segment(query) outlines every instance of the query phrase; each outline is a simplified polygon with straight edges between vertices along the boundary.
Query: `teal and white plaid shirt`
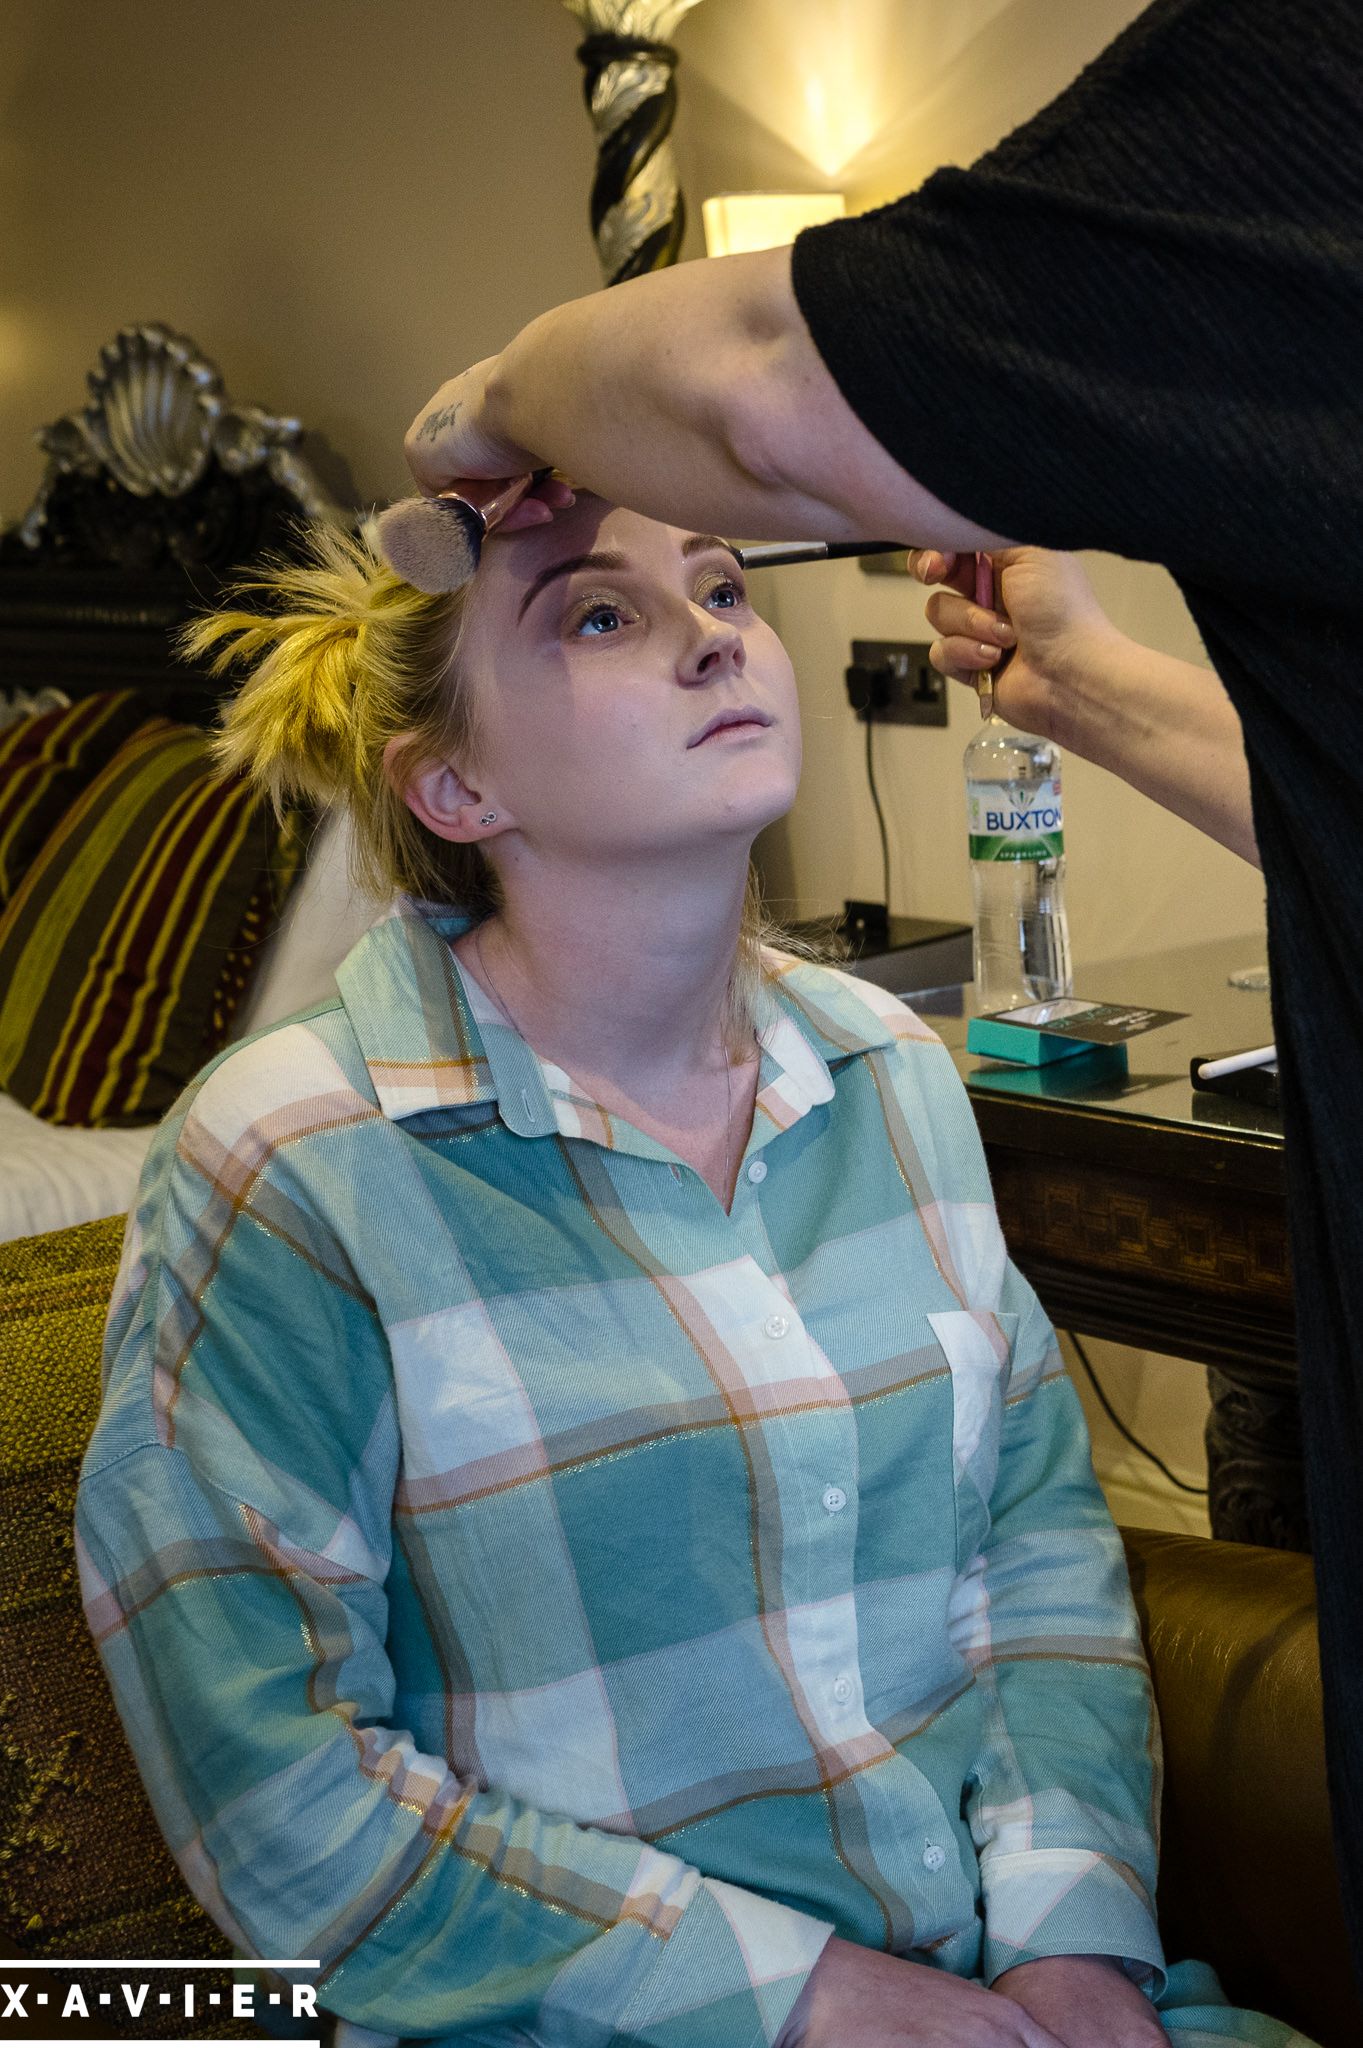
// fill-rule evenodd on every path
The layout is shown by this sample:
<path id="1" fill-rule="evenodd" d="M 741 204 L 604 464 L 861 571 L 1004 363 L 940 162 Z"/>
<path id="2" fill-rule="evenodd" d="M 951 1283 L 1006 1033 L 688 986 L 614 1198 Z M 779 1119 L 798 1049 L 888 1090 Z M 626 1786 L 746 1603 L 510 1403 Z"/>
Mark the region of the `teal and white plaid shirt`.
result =
<path id="1" fill-rule="evenodd" d="M 108 1320 L 104 1406 L 82 1470 L 76 1536 L 87 1615 L 159 1821 L 196 1895 L 246 1957 L 320 1957 L 319 2004 L 356 2032 L 480 2041 L 744 2048 L 776 2038 L 829 1932 L 986 1979 L 1038 1955 L 1095 1951 L 1162 1969 L 1153 1913 L 1159 1739 L 1120 1547 L 1092 1473 L 1085 1427 L 1045 1315 L 1005 1254 L 971 1110 L 946 1050 L 894 997 L 832 970 L 780 960 L 767 1000 L 757 1108 L 729 1216 L 702 1179 L 531 1051 L 461 971 L 448 943 L 467 921 L 443 907 L 401 898 L 339 970 L 340 997 L 226 1051 L 204 1070 L 156 1133 Z"/>

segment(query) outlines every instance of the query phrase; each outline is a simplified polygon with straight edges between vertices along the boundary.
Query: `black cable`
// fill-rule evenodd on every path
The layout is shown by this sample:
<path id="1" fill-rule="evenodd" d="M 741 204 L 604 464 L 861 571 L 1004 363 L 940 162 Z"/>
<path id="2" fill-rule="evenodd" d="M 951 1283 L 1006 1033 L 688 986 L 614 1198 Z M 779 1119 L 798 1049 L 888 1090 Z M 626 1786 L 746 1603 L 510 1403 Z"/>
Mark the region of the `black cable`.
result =
<path id="1" fill-rule="evenodd" d="M 1119 1418 L 1110 1403 L 1083 1346 L 1073 1332 L 1069 1330 L 1066 1334 L 1074 1349 L 1104 1411 L 1121 1436 L 1143 1456 L 1155 1465 L 1176 1488 L 1197 1496 L 1207 1497 L 1210 1489 L 1193 1485 L 1178 1478 L 1155 1452 L 1151 1450 L 1136 1437 Z"/>
<path id="2" fill-rule="evenodd" d="M 887 919 L 890 911 L 890 858 L 886 826 L 875 779 L 872 748 L 872 737 L 874 721 L 874 708 L 868 704 L 866 719 L 866 765 L 871 795 L 878 822 L 882 849 L 884 896 Z"/>

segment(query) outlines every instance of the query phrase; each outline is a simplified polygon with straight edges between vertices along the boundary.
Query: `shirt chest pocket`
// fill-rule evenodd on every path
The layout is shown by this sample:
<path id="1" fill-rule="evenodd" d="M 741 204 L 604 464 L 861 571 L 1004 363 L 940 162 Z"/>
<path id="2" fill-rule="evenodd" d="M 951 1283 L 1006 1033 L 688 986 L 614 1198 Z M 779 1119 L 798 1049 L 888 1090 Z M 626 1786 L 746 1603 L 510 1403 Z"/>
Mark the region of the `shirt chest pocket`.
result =
<path id="1" fill-rule="evenodd" d="M 990 1525 L 989 1505 L 997 1478 L 1011 1356 L 1020 1320 L 1019 1315 L 963 1309 L 928 1313 L 927 1319 L 950 1371 L 952 1398 L 952 1467 L 956 1509 L 958 1566 L 964 1565 L 982 1544 Z"/>

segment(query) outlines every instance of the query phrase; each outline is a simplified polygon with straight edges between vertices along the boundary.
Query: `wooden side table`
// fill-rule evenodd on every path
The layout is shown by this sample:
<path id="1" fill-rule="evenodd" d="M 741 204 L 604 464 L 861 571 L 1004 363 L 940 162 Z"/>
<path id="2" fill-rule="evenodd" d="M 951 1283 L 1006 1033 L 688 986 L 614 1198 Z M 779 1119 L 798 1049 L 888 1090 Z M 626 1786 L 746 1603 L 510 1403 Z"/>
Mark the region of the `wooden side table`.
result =
<path id="1" fill-rule="evenodd" d="M 1076 976 L 1076 992 L 1101 1000 L 1142 1003 L 1190 1013 L 1185 1020 L 1130 1042 L 1128 1077 L 1102 1080 L 1083 1056 L 1037 1072 L 977 1059 L 963 1050 L 974 990 L 968 987 L 907 997 L 949 1044 L 970 1093 L 1010 1250 L 1058 1327 L 1199 1361 L 1207 1367 L 1212 1407 L 1207 1429 L 1211 1526 L 1215 1536 L 1287 1549 L 1309 1549 L 1302 1464 L 1282 1129 L 1278 1113 L 1192 1089 L 1188 1062 L 1272 1040 L 1268 996 L 1230 988 L 1227 975 L 1262 958 L 1263 938 L 1251 937 L 1109 965 Z"/>

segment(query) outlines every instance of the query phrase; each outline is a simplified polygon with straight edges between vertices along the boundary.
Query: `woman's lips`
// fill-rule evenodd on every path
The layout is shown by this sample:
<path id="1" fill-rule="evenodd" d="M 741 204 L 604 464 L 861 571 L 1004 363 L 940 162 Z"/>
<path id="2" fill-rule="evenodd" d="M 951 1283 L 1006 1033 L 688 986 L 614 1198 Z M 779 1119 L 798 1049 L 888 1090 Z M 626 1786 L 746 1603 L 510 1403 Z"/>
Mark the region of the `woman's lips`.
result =
<path id="1" fill-rule="evenodd" d="M 766 731 L 770 728 L 760 720 L 745 720 L 726 724 L 717 728 L 695 744 L 701 746 L 718 740 L 739 738 Z"/>
<path id="2" fill-rule="evenodd" d="M 731 704 L 716 711 L 687 743 L 688 749 L 703 744 L 726 729 L 740 729 L 748 732 L 769 727 L 773 722 L 771 715 L 762 707 L 755 704 Z"/>

